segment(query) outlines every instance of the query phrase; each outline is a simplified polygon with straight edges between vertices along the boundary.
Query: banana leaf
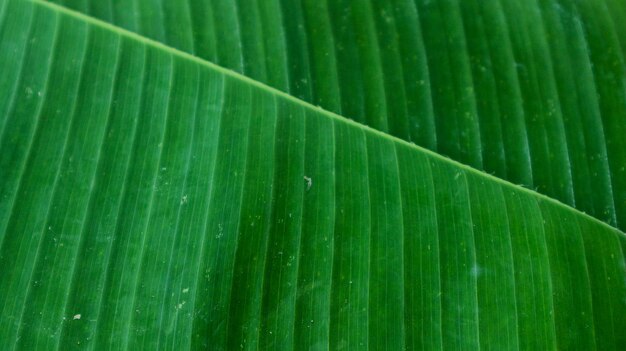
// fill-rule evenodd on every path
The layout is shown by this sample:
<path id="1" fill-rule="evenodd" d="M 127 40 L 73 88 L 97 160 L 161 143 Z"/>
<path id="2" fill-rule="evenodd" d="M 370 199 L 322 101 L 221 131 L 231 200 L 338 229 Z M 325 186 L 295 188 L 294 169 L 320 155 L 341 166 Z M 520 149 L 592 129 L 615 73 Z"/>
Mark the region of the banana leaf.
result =
<path id="1" fill-rule="evenodd" d="M 0 112 L 0 247 L 0 345 L 8 350 L 71 349 L 374 349 L 542 349 L 621 350 L 626 344 L 626 266 L 624 262 L 625 235 L 620 230 L 552 198 L 501 179 L 332 112 L 193 55 L 66 8 L 40 1 L 2 0 L 0 8 Z"/>

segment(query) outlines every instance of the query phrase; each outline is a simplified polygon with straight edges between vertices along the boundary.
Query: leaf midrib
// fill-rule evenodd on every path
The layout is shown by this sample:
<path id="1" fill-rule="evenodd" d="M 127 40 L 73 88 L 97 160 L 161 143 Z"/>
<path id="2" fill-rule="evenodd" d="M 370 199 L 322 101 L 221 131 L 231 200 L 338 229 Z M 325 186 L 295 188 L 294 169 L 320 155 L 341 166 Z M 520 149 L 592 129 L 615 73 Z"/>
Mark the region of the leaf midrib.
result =
<path id="1" fill-rule="evenodd" d="M 520 185 L 515 184 L 508 181 L 427 149 L 416 144 L 383 132 L 333 112 L 300 99 L 266 84 L 248 77 L 239 73 L 170 46 L 109 23 L 70 9 L 61 5 L 43 0 L 24 0 L 32 2 L 34 5 L 46 7 L 56 12 L 68 15 L 88 23 L 114 32 L 123 37 L 131 38 L 148 46 L 153 47 L 183 59 L 190 60 L 225 75 L 244 82 L 273 95 L 283 98 L 300 105 L 307 109 L 317 111 L 329 118 L 340 121 L 396 143 L 403 144 L 431 157 L 485 178 L 486 180 L 495 182 L 509 188 L 527 193 L 541 200 L 552 203 L 578 216 L 582 216 L 616 232 L 626 238 L 626 234 L 619 229 L 607 223 L 585 213 L 556 199 Z"/>

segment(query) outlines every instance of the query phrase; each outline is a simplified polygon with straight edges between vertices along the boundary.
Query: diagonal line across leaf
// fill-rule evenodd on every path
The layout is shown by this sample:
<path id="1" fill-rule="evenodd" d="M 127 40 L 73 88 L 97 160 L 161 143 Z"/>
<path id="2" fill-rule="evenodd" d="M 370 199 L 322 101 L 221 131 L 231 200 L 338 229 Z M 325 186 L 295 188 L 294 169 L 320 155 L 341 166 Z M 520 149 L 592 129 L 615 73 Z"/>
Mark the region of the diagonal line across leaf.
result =
<path id="1" fill-rule="evenodd" d="M 253 1 L 231 0 L 133 0 L 115 1 L 53 0 L 69 7 L 139 33 L 241 73 L 317 105 L 513 182 L 539 191 L 622 229 L 626 222 L 626 158 L 626 83 L 622 78 L 626 73 L 624 40 L 626 9 L 616 0 L 503 0 L 489 1 L 429 0 L 337 1 L 281 0 Z"/>

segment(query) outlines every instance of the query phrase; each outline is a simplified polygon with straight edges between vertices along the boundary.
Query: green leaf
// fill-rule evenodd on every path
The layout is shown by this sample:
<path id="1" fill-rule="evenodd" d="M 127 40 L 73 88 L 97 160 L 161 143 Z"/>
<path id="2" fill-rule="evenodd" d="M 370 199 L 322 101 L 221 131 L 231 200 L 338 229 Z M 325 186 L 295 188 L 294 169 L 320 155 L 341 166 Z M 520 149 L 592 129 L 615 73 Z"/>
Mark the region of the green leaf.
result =
<path id="1" fill-rule="evenodd" d="M 241 73 L 316 105 L 450 157 L 463 163 L 548 195 L 621 229 L 626 229 L 626 74 L 626 2 L 619 0 L 360 0 L 209 0 L 175 1 L 145 0 L 123 1 L 53 0 L 77 10 L 115 24 Z"/>
<path id="2" fill-rule="evenodd" d="M 0 139 L 0 345 L 10 350 L 63 349 L 318 349 L 622 349 L 626 344 L 626 288 L 624 256 L 626 237 L 620 231 L 547 197 L 499 179 L 311 105 L 225 69 L 112 26 L 50 4 L 17 0 L 0 1 L 0 66 L 9 79 L 0 80 L 0 105 L 3 109 Z"/>

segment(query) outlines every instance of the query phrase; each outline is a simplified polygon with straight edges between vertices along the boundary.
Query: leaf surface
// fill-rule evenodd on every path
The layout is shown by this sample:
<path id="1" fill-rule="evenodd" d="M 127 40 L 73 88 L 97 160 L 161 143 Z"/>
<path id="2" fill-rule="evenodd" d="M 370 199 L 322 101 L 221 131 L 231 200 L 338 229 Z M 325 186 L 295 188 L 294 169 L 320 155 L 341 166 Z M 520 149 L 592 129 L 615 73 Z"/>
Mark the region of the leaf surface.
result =
<path id="1" fill-rule="evenodd" d="M 17 79 L 3 82 L 0 96 L 6 109 L 0 143 L 0 309 L 0 343 L 11 350 L 64 349 L 310 349 L 621 349 L 626 343 L 622 332 L 626 327 L 624 233 L 560 203 L 316 107 L 227 70 L 104 23 L 47 3 L 12 0 L 0 3 L 5 14 L 0 24 L 2 69 Z"/>

